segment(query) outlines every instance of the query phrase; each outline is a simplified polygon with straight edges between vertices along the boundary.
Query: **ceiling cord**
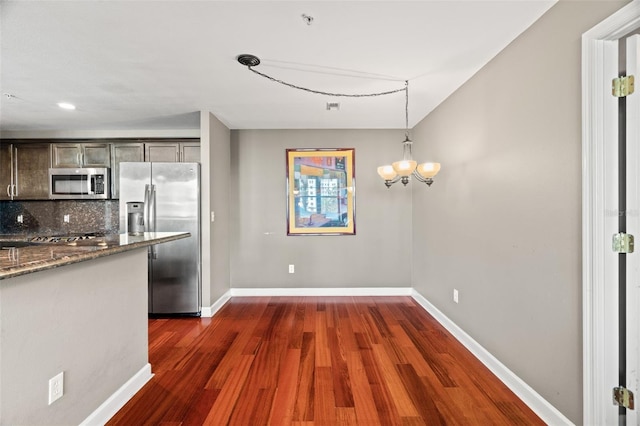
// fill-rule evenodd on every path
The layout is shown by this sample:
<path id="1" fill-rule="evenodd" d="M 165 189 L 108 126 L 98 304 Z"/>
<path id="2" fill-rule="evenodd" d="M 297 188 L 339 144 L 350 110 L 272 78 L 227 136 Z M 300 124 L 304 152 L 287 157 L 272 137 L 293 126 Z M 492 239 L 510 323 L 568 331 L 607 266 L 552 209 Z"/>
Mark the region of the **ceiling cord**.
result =
<path id="1" fill-rule="evenodd" d="M 295 89 L 306 91 L 311 93 L 324 95 L 336 97 L 351 97 L 355 98 L 362 97 L 371 97 L 387 95 L 403 91 L 407 91 L 408 83 L 407 81 L 404 88 L 382 92 L 363 94 L 349 94 L 326 92 L 307 88 L 288 83 L 265 74 L 255 70 L 250 64 L 247 68 L 254 73 L 270 80 Z"/>

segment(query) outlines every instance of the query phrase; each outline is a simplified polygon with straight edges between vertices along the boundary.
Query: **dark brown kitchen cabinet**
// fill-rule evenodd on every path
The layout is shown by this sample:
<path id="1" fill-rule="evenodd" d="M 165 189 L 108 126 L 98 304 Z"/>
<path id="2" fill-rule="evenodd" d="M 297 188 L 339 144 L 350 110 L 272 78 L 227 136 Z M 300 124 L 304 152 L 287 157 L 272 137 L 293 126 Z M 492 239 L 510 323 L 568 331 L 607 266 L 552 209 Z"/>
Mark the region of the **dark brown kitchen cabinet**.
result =
<path id="1" fill-rule="evenodd" d="M 77 167 L 104 167 L 109 168 L 111 155 L 109 143 L 57 143 L 51 145 L 52 155 L 52 167 L 72 168 Z"/>
<path id="2" fill-rule="evenodd" d="M 48 199 L 49 194 L 48 175 L 48 170 L 51 164 L 50 148 L 49 144 L 35 143 L 0 143 L 0 200 L 7 200 L 21 199 L 28 200 Z"/>
<path id="3" fill-rule="evenodd" d="M 200 142 L 190 141 L 179 142 L 145 142 L 145 161 L 150 162 L 200 162 Z"/>
<path id="4" fill-rule="evenodd" d="M 111 193 L 113 199 L 119 199 L 119 171 L 121 162 L 140 162 L 144 161 L 144 143 L 115 143 L 111 145 Z"/>

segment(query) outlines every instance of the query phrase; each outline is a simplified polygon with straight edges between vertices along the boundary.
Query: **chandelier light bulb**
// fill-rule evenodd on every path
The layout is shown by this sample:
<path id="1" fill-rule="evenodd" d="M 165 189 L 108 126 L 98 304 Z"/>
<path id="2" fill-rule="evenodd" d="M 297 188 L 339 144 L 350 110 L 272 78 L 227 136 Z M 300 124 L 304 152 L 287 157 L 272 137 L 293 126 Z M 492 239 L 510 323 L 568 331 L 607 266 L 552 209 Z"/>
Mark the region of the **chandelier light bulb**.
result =
<path id="1" fill-rule="evenodd" d="M 428 162 L 430 163 L 424 163 L 420 164 L 417 168 L 417 172 L 425 179 L 432 178 L 437 175 L 440 169 L 440 163 L 434 163 Z"/>
<path id="2" fill-rule="evenodd" d="M 417 162 L 413 160 L 403 160 L 392 163 L 393 168 L 396 173 L 401 176 L 407 176 L 411 175 L 416 168 Z"/>
<path id="3" fill-rule="evenodd" d="M 390 180 L 394 179 L 397 175 L 397 174 L 394 169 L 391 165 L 385 165 L 377 168 L 377 171 L 381 178 L 385 180 Z"/>

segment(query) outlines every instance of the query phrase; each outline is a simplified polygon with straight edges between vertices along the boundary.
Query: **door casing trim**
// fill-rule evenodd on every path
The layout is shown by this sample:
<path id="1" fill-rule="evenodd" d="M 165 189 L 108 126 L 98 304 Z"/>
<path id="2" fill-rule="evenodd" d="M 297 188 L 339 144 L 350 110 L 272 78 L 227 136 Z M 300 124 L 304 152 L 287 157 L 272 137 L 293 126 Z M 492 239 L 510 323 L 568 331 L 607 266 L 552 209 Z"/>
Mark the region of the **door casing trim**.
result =
<path id="1" fill-rule="evenodd" d="M 617 256 L 607 256 L 611 251 L 611 236 L 617 231 L 618 221 L 617 186 L 617 99 L 610 95 L 611 79 L 617 75 L 618 39 L 640 28 L 640 0 L 635 0 L 582 35 L 582 196 L 583 282 L 583 425 L 617 425 L 617 409 L 611 402 L 611 389 L 617 385 L 617 276 Z"/>

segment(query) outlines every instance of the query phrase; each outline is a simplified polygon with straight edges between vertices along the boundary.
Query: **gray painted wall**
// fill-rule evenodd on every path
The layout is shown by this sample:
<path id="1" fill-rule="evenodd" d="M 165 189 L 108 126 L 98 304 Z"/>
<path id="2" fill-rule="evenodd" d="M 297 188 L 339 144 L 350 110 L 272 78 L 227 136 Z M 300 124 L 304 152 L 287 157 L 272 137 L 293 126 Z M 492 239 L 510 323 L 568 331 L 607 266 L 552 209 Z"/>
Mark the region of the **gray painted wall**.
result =
<path id="1" fill-rule="evenodd" d="M 411 192 L 409 188 L 395 187 L 388 191 L 375 171 L 378 166 L 400 158 L 404 132 L 400 130 L 235 130 L 231 132 L 231 288 L 348 287 L 411 287 L 410 263 L 411 227 Z M 355 148 L 356 200 L 356 236 L 286 236 L 286 148 Z M 288 264 L 295 264 L 295 274 L 288 274 Z"/>
<path id="2" fill-rule="evenodd" d="M 201 196 L 200 200 L 201 204 L 201 263 L 201 305 L 203 309 L 212 306 L 212 299 L 211 290 L 212 284 L 211 261 L 211 252 L 212 228 L 209 218 L 211 207 L 211 194 L 212 190 L 211 179 L 211 163 L 213 140 L 213 130 L 212 115 L 207 111 L 200 111 L 200 139 L 201 143 L 200 147 L 201 169 Z"/>
<path id="3" fill-rule="evenodd" d="M 210 145 L 209 150 L 210 154 L 208 163 L 210 168 L 209 195 L 211 202 L 209 214 L 203 216 L 203 223 L 208 222 L 211 231 L 210 260 L 211 285 L 210 290 L 211 298 L 207 306 L 209 306 L 221 297 L 229 290 L 230 282 L 230 256 L 229 249 L 230 227 L 229 206 L 230 190 L 230 130 L 219 120 L 213 115 L 209 113 Z M 210 223 L 211 211 L 215 212 L 215 221 Z"/>
<path id="4" fill-rule="evenodd" d="M 413 188 L 413 285 L 420 293 L 576 424 L 582 420 L 581 176 L 581 35 L 627 2 L 602 1 L 561 1 L 413 129 L 417 160 L 441 161 L 443 169 L 431 189 Z M 452 303 L 453 288 L 459 289 L 460 304 Z"/>

